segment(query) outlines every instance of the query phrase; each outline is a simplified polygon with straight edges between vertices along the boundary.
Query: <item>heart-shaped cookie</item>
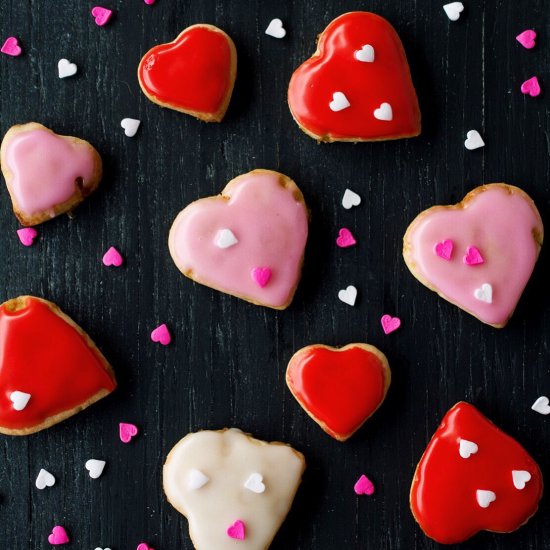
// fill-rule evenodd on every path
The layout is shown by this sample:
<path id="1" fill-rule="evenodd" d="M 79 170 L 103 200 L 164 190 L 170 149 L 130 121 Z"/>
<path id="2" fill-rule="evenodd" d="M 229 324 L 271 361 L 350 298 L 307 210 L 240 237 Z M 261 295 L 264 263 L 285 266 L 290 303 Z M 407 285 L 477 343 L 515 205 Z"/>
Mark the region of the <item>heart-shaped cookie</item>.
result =
<path id="1" fill-rule="evenodd" d="M 86 333 L 54 304 L 45 300 L 30 296 L 23 296 L 3 303 L 0 307 L 0 333 L 2 340 L 2 352 L 0 356 L 0 433 L 12 435 L 25 435 L 39 431 L 70 417 L 113 391 L 117 384 L 111 367 Z M 16 392 L 24 392 L 31 396 L 23 408 L 17 408 L 9 396 Z"/>
<path id="2" fill-rule="evenodd" d="M 459 402 L 445 416 L 430 442 L 416 469 L 410 495 L 411 509 L 416 520 L 427 536 L 442 544 L 452 544 L 462 542 L 482 530 L 504 533 L 514 531 L 526 522 L 537 510 L 543 487 L 542 476 L 537 464 L 519 443 L 498 428 L 469 403 Z M 463 440 L 478 447 L 475 452 L 464 453 L 461 444 Z"/>
<path id="3" fill-rule="evenodd" d="M 154 47 L 144 55 L 139 65 L 138 72 L 139 83 L 146 96 L 155 103 L 196 117 L 207 122 L 219 122 L 223 119 L 231 97 L 236 76 L 237 56 L 234 44 L 230 37 L 220 29 L 212 25 L 198 24 L 187 28 L 172 42 Z"/>
<path id="4" fill-rule="evenodd" d="M 404 237 L 403 254 L 407 266 L 418 280 L 447 300 L 475 316 L 483 322 L 498 328 L 504 327 L 511 316 L 532 273 L 543 241 L 543 225 L 537 209 L 530 197 L 519 188 L 504 184 L 492 184 L 479 187 L 470 192 L 460 203 L 450 206 L 435 206 L 419 214 L 408 228 Z M 481 261 L 475 262 L 470 261 L 473 246 L 477 251 Z M 442 245 L 447 247 L 447 256 L 442 255 Z"/>
<path id="5" fill-rule="evenodd" d="M 220 195 L 195 201 L 178 214 L 170 230 L 169 241 L 170 252 L 175 263 L 182 273 L 199 283 L 241 298 L 253 303 L 282 310 L 290 304 L 299 280 L 308 230 L 308 213 L 302 194 L 294 182 L 285 175 L 270 170 L 255 170 L 231 180 Z M 233 237 L 230 242 L 220 237 L 229 231 Z"/>
<path id="6" fill-rule="evenodd" d="M 72 210 L 98 187 L 102 174 L 102 161 L 96 150 L 87 142 L 76 137 L 59 135 L 40 124 L 32 122 L 11 127 L 4 137 L 0 149 L 1 168 L 12 200 L 14 213 L 22 224 L 27 226 L 39 224 L 61 214 Z"/>
<path id="7" fill-rule="evenodd" d="M 378 141 L 417 136 L 420 132 L 420 112 L 405 53 L 399 37 L 390 23 L 378 15 L 367 12 L 351 12 L 342 15 L 331 22 L 319 38 L 316 52 L 293 73 L 288 90 L 288 101 L 292 115 L 302 130 L 315 139 L 328 142 L 339 141 Z M 345 108 L 334 109 L 334 101 L 345 97 Z"/>
<path id="8" fill-rule="evenodd" d="M 236 429 L 216 431 L 203 431 L 186 435 L 169 453 L 163 471 L 163 487 L 169 502 L 188 519 L 190 535 L 196 550 L 231 550 L 235 548 L 235 540 L 239 540 L 238 547 L 244 550 L 267 549 L 290 509 L 305 467 L 304 456 L 285 444 L 260 441 Z M 197 474 L 201 475 L 201 483 L 197 483 Z M 251 477 L 259 478 L 251 485 Z"/>
<path id="9" fill-rule="evenodd" d="M 391 380 L 391 372 L 385 355 L 373 346 L 355 342 L 338 349 L 323 345 L 311 345 L 303 348 L 296 352 L 289 362 L 286 374 L 287 385 L 294 396 L 307 413 L 317 422 L 326 433 L 340 441 L 346 441 L 377 410 L 384 400 Z"/>

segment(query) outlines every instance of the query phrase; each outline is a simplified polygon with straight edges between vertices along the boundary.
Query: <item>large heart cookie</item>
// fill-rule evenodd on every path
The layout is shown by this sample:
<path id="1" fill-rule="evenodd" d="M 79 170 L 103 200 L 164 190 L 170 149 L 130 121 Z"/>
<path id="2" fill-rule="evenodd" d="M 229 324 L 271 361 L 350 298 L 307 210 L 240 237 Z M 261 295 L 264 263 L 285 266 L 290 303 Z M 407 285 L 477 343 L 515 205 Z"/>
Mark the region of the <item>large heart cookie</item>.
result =
<path id="1" fill-rule="evenodd" d="M 172 226 L 169 237 L 169 248 L 173 259 L 180 271 L 197 282 L 257 304 L 282 310 L 290 304 L 299 280 L 308 230 L 308 214 L 301 192 L 291 179 L 277 172 L 265 170 L 255 170 L 231 180 L 219 196 L 205 198 L 192 203 L 179 213 Z"/>
<path id="2" fill-rule="evenodd" d="M 39 224 L 61 214 L 72 210 L 98 187 L 102 174 L 102 161 L 96 150 L 87 142 L 76 137 L 59 135 L 40 124 L 32 122 L 11 127 L 3 139 L 0 150 L 1 168 L 12 200 L 14 213 L 22 224 L 27 226 Z"/>
<path id="3" fill-rule="evenodd" d="M 315 54 L 295 71 L 289 84 L 288 101 L 292 115 L 303 131 L 319 141 L 377 141 L 417 136 L 420 132 L 420 112 L 405 53 L 399 37 L 388 21 L 375 14 L 367 12 L 350 12 L 342 15 L 332 21 L 320 36 Z"/>
<path id="4" fill-rule="evenodd" d="M 385 355 L 372 345 L 354 343 L 338 349 L 323 345 L 313 345 L 300 349 L 290 360 L 286 375 L 287 385 L 304 410 L 319 424 L 326 433 L 341 441 L 348 439 L 379 407 L 385 398 L 391 379 L 391 372 Z"/>
<path id="5" fill-rule="evenodd" d="M 220 29 L 212 25 L 198 24 L 187 28 L 172 42 L 154 47 L 143 56 L 138 69 L 139 82 L 143 91 L 150 100 L 162 106 L 186 113 L 208 122 L 218 122 L 223 119 L 230 100 L 236 75 L 237 56 L 234 44 L 230 37 Z"/>
<path id="6" fill-rule="evenodd" d="M 410 495 L 411 508 L 416 520 L 427 535 L 440 543 L 451 544 L 462 542 L 482 530 L 504 533 L 514 531 L 526 522 L 537 510 L 543 487 L 542 475 L 537 464 L 519 443 L 500 430 L 469 403 L 460 402 L 447 413 L 431 440 L 416 469 Z"/>
<path id="7" fill-rule="evenodd" d="M 2 352 L 0 356 L 0 433 L 12 435 L 24 435 L 40 431 L 73 415 L 112 392 L 116 386 L 114 374 L 111 367 L 86 333 L 54 304 L 45 300 L 30 296 L 23 296 L 3 303 L 0 307 L 0 339 L 2 343 Z"/>
<path id="8" fill-rule="evenodd" d="M 470 192 L 459 204 L 450 206 L 435 206 L 419 214 L 409 227 L 404 237 L 403 254 L 407 266 L 418 280 L 447 300 L 475 316 L 483 322 L 499 328 L 505 326 L 511 316 L 532 273 L 543 241 L 543 225 L 537 209 L 530 197 L 519 188 L 504 184 L 492 184 L 479 187 Z"/>
<path id="9" fill-rule="evenodd" d="M 287 445 L 280 443 L 267 443 L 253 438 L 236 429 L 218 431 L 203 431 L 187 435 L 171 451 L 164 466 L 163 477 L 164 490 L 170 503 L 188 519 L 190 535 L 196 550 L 231 550 L 237 547 L 246 550 L 263 550 L 267 549 L 290 509 L 305 467 L 304 456 Z"/>

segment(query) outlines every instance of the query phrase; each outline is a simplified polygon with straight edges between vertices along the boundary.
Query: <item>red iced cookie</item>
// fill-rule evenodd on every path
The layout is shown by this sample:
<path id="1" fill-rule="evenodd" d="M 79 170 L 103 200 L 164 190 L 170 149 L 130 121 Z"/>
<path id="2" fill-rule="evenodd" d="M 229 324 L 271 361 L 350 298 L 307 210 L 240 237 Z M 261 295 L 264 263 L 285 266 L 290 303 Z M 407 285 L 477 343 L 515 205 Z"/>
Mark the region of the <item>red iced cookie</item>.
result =
<path id="1" fill-rule="evenodd" d="M 386 357 L 375 347 L 367 344 L 353 343 L 338 349 L 323 345 L 313 345 L 303 348 L 294 354 L 289 363 L 286 375 L 287 385 L 304 410 L 331 436 L 340 441 L 346 441 L 374 413 L 383 402 L 391 380 L 391 372 Z"/>
<path id="2" fill-rule="evenodd" d="M 524 524 L 537 510 L 543 487 L 542 475 L 537 464 L 520 444 L 499 429 L 473 406 L 465 402 L 459 402 L 446 415 L 435 433 L 417 467 L 411 489 L 410 499 L 412 512 L 423 531 L 430 537 L 440 543 L 449 544 L 462 542 L 482 530 L 503 533 L 514 531 Z"/>

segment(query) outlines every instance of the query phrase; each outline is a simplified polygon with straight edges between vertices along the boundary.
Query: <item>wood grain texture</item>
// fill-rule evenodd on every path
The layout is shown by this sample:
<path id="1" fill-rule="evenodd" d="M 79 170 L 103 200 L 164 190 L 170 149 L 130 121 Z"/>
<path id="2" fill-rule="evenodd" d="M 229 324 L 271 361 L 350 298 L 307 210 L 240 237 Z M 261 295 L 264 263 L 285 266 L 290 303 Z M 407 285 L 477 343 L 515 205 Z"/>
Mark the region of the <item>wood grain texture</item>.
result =
<path id="1" fill-rule="evenodd" d="M 0 0 L 0 39 L 18 35 L 25 53 L 19 58 L 0 57 L 0 131 L 2 136 L 12 124 L 35 120 L 61 133 L 87 138 L 100 151 L 105 162 L 105 178 L 99 191 L 79 208 L 73 221 L 63 216 L 42 226 L 38 242 L 29 250 L 20 245 L 7 191 L 0 192 L 0 300 L 31 293 L 54 301 L 92 336 L 115 368 L 121 385 L 113 395 L 57 427 L 27 438 L 0 437 L 0 543 L 11 550 L 47 549 L 47 535 L 57 522 L 66 526 L 73 541 L 67 548 L 133 550 L 142 539 L 158 550 L 191 549 L 186 522 L 166 501 L 161 490 L 161 465 L 172 446 L 190 430 L 237 426 L 263 439 L 288 441 L 305 454 L 309 466 L 292 511 L 272 546 L 276 550 L 328 550 L 334 547 L 381 550 L 419 550 L 439 548 L 422 534 L 409 511 L 408 493 L 415 466 L 440 419 L 454 403 L 465 398 L 526 446 L 547 474 L 550 470 L 548 419 L 529 410 L 537 396 L 550 393 L 550 297 L 547 284 L 550 258 L 545 246 L 532 279 L 508 328 L 499 331 L 484 325 L 431 293 L 410 275 L 401 257 L 401 239 L 410 220 L 429 205 L 454 203 L 480 183 L 503 181 L 523 187 L 535 200 L 545 223 L 550 221 L 550 116 L 546 90 L 539 99 L 525 98 L 518 89 L 522 81 L 536 74 L 548 86 L 550 61 L 548 7 L 543 0 L 529 2 L 469 0 L 459 23 L 449 23 L 439 3 L 431 0 L 300 0 L 159 0 L 151 7 L 138 0 L 103 0 L 116 14 L 106 28 L 96 27 L 90 14 L 93 1 Z M 190 201 L 219 192 L 231 178 L 258 167 L 278 170 L 292 177 L 303 191 L 313 216 L 303 278 L 292 306 L 283 313 L 260 308 L 192 283 L 180 274 L 169 257 L 166 237 L 173 218 Z M 403 39 L 423 112 L 423 133 L 419 138 L 387 143 L 319 145 L 299 131 L 286 105 L 286 90 L 292 70 L 315 50 L 315 36 L 336 16 L 353 9 L 373 10 L 389 19 Z M 394 378 L 385 404 L 349 442 L 341 444 L 326 436 L 295 402 L 283 381 L 287 362 L 297 348 L 314 343 L 337 345 L 366 340 L 387 354 Z M 153 45 L 174 39 L 183 28 L 196 22 L 217 24 L 235 40 L 239 56 L 236 89 L 224 123 L 208 125 L 150 103 L 139 90 L 136 71 L 141 55 Z M 461 549 L 545 549 L 550 539 L 549 499 L 544 496 L 539 513 L 525 527 L 510 535 L 480 534 Z M 357 499 L 351 487 L 362 471 L 378 486 L 374 497 Z M 168 323 L 175 337 L 168 348 L 151 343 L 148 333 L 161 322 Z M 120 443 L 117 431 L 118 421 L 136 422 L 143 432 L 129 446 Z M 110 270 L 101 264 L 102 253 L 115 244 L 127 259 L 123 268 Z M 533 26 L 539 33 L 537 48 L 528 52 L 515 41 L 515 34 Z M 359 245 L 342 251 L 333 244 L 339 227 L 352 229 Z M 79 65 L 78 77 L 62 80 L 57 78 L 57 61 L 64 56 Z M 471 153 L 462 146 L 467 130 L 478 128 L 488 145 Z M 402 329 L 385 337 L 378 321 L 384 312 L 402 317 Z M 359 287 L 359 300 L 353 309 L 337 300 L 337 291 L 350 283 Z M 37 491 L 33 482 L 40 468 L 47 468 L 59 480 L 52 489 Z M 339 204 L 346 186 L 362 194 L 363 205 L 347 212 Z M 289 32 L 281 41 L 263 34 L 271 18 L 280 16 Z M 108 461 L 101 479 L 91 481 L 83 465 L 91 457 Z M 141 118 L 142 125 L 135 139 L 126 138 L 119 124 L 123 117 Z"/>

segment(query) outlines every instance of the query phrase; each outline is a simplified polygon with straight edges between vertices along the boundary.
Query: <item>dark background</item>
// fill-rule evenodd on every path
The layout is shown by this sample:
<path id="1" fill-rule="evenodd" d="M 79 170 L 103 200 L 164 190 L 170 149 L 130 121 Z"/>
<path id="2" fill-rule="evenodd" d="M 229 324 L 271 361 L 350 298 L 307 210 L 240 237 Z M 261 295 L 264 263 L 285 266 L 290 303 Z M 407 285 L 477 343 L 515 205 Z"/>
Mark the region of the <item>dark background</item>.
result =
<path id="1" fill-rule="evenodd" d="M 537 396 L 550 393 L 549 359 L 550 301 L 548 290 L 549 254 L 546 247 L 509 327 L 497 331 L 432 294 L 410 275 L 401 257 L 401 240 L 407 226 L 417 213 L 431 205 L 453 203 L 481 183 L 503 181 L 523 187 L 534 199 L 546 224 L 550 221 L 550 115 L 547 102 L 550 28 L 544 0 L 465 1 L 466 9 L 458 23 L 448 21 L 440 0 L 345 1 L 161 0 L 149 7 L 140 0 L 97 0 L 117 13 L 107 27 L 97 28 L 90 14 L 94 1 L 0 0 L 0 40 L 17 35 L 25 53 L 18 58 L 0 56 L 0 134 L 16 123 L 39 121 L 58 132 L 78 136 L 93 142 L 104 158 L 105 176 L 100 190 L 77 210 L 74 221 L 64 215 L 39 227 L 39 239 L 29 250 L 19 243 L 7 191 L 0 193 L 0 300 L 27 293 L 53 300 L 86 329 L 115 367 L 120 386 L 113 395 L 60 425 L 30 437 L 0 437 L 0 544 L 7 550 L 46 549 L 48 533 L 55 524 L 65 525 L 73 542 L 66 548 L 132 550 L 143 540 L 158 550 L 192 549 L 185 520 L 166 502 L 161 486 L 161 467 L 170 448 L 189 431 L 237 426 L 262 439 L 287 441 L 305 454 L 309 467 L 290 514 L 272 545 L 273 550 L 327 550 L 335 548 L 386 550 L 434 549 L 438 546 L 423 535 L 409 511 L 408 492 L 415 466 L 444 413 L 459 400 L 468 400 L 529 449 L 547 476 L 550 472 L 548 420 L 529 409 Z M 172 219 L 191 200 L 219 193 L 229 179 L 255 168 L 277 169 L 295 179 L 313 213 L 304 271 L 294 302 L 283 313 L 257 307 L 184 279 L 170 259 L 166 240 Z M 301 132 L 291 118 L 285 99 L 290 74 L 315 48 L 315 38 L 334 17 L 354 9 L 372 10 L 391 20 L 404 42 L 421 105 L 424 130 L 419 138 L 384 143 L 319 145 Z M 325 435 L 292 398 L 283 380 L 287 362 L 296 349 L 312 343 L 339 345 L 362 340 L 378 346 L 389 357 L 394 379 L 384 406 L 352 439 L 343 445 Z M 239 51 L 236 88 L 225 121 L 209 125 L 150 103 L 140 91 L 135 73 L 140 58 L 151 46 L 174 39 L 183 28 L 195 23 L 215 23 L 231 35 Z M 479 534 L 462 549 L 544 549 L 550 544 L 549 499 L 545 495 L 538 513 L 525 527 L 510 535 Z M 355 498 L 352 484 L 365 471 L 378 487 L 374 497 Z M 175 337 L 167 348 L 150 342 L 150 330 L 165 321 Z M 117 438 L 119 421 L 136 422 L 142 433 L 126 446 Z M 104 268 L 100 257 L 113 244 L 126 257 L 123 268 Z M 349 226 L 359 242 L 353 249 L 337 249 L 334 241 L 341 226 Z M 378 322 L 383 312 L 401 316 L 403 328 L 387 337 Z M 78 64 L 79 75 L 62 81 L 57 76 L 57 61 L 63 56 Z M 83 463 L 93 456 L 109 463 L 100 480 L 90 480 Z M 488 145 L 471 153 L 462 146 L 467 130 L 478 129 Z M 55 487 L 38 492 L 33 483 L 40 468 L 46 468 L 58 478 Z M 521 82 L 537 74 L 544 93 L 535 99 L 520 94 Z M 514 40 L 526 27 L 538 30 L 537 48 L 528 52 Z M 263 34 L 273 17 L 281 17 L 289 34 L 281 41 Z M 353 309 L 337 300 L 337 290 L 356 284 L 360 298 Z M 362 195 L 362 205 L 347 212 L 339 203 L 346 186 Z M 119 124 L 123 117 L 141 118 L 142 125 L 136 138 L 126 138 Z"/>

